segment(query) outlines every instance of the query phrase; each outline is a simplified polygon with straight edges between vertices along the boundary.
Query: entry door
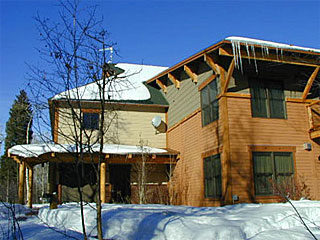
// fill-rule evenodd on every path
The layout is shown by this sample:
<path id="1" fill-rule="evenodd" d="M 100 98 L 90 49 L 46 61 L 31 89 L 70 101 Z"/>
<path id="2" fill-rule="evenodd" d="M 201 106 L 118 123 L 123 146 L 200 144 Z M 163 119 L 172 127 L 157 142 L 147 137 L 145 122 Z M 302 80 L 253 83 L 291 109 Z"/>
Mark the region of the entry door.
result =
<path id="1" fill-rule="evenodd" d="M 121 203 L 130 203 L 131 192 L 130 179 L 131 165 L 127 164 L 111 164 L 110 166 L 109 164 L 110 174 L 110 181 L 112 185 L 112 195 L 111 193 L 112 202 Z"/>

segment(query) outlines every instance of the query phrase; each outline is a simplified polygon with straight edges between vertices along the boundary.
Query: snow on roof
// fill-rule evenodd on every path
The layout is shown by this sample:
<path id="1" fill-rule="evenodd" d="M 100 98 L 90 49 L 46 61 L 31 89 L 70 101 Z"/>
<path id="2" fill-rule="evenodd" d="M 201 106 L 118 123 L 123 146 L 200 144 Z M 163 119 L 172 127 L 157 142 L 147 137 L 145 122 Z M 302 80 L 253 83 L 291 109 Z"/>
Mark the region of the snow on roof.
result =
<path id="1" fill-rule="evenodd" d="M 125 72 L 118 75 L 118 80 L 107 83 L 106 91 L 106 95 L 109 100 L 123 101 L 126 100 L 147 100 L 151 98 L 149 91 L 143 83 L 145 81 L 165 70 L 167 67 L 156 66 L 124 63 L 119 63 L 115 66 L 125 70 Z M 100 100 L 98 84 L 100 83 L 93 82 L 86 85 L 63 92 L 56 95 L 52 99 L 56 100 L 61 99 L 78 99 L 78 94 L 81 100 Z"/>
<path id="2" fill-rule="evenodd" d="M 71 153 L 76 152 L 76 144 L 50 144 L 44 143 L 42 144 L 30 144 L 18 145 L 11 147 L 8 151 L 11 155 L 15 155 L 26 158 L 37 157 L 43 154 L 48 153 Z M 144 153 L 151 154 L 162 154 L 169 153 L 165 149 L 153 148 L 145 146 L 143 148 L 139 146 L 130 145 L 110 144 L 104 144 L 103 149 L 103 154 L 117 154 L 121 155 L 130 154 L 140 154 Z M 96 144 L 91 147 L 91 152 L 99 152 L 100 145 Z"/>
<path id="3" fill-rule="evenodd" d="M 269 41 L 261 40 L 250 38 L 234 36 L 231 36 L 224 39 L 233 42 L 237 42 L 251 45 L 253 44 L 268 47 L 272 47 L 280 49 L 284 49 L 299 50 L 303 51 L 320 53 L 320 49 L 309 48 L 292 45 L 274 42 Z"/>

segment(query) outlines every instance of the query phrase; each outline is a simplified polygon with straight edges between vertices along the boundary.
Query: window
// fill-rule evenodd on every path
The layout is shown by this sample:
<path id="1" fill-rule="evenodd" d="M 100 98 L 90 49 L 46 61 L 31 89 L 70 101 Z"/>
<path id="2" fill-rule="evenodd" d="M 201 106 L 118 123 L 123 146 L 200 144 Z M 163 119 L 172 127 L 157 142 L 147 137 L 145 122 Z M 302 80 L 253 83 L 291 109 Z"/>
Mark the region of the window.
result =
<path id="1" fill-rule="evenodd" d="M 205 87 L 201 90 L 201 101 L 202 121 L 202 125 L 204 126 L 218 119 L 219 117 L 219 110 L 218 99 L 216 98 L 218 94 L 217 89 L 217 81 L 213 81 L 210 83 Z"/>
<path id="2" fill-rule="evenodd" d="M 214 155 L 204 158 L 204 181 L 205 197 L 208 198 L 216 198 L 221 197 L 222 193 L 221 186 L 221 167 L 220 154 L 216 154 L 218 155 Z"/>
<path id="3" fill-rule="evenodd" d="M 253 79 L 249 82 L 251 82 L 251 99 L 252 115 L 253 117 L 276 118 L 286 118 L 285 101 L 284 95 L 283 88 L 281 83 L 277 82 L 262 81 L 261 79 Z"/>
<path id="4" fill-rule="evenodd" d="M 272 183 L 282 184 L 290 181 L 294 174 L 294 166 L 291 152 L 253 152 L 254 177 L 255 187 L 255 195 L 273 195 L 273 190 Z"/>
<path id="5" fill-rule="evenodd" d="M 83 127 L 84 129 L 95 130 L 99 128 L 99 114 L 97 113 L 88 113 L 84 112 L 83 115 Z"/>

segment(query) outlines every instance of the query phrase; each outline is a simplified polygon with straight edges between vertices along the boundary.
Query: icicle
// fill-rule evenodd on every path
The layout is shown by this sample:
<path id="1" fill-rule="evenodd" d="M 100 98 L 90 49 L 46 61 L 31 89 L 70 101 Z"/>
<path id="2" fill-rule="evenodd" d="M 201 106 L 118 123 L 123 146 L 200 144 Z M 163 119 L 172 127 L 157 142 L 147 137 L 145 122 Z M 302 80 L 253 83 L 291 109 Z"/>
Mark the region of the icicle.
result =
<path id="1" fill-rule="evenodd" d="M 281 47 L 281 60 L 283 60 L 283 49 Z"/>
<path id="2" fill-rule="evenodd" d="M 249 64 L 251 64 L 250 54 L 249 47 L 248 43 L 246 41 L 245 45 L 246 45 L 247 56 L 248 55 Z"/>
<path id="3" fill-rule="evenodd" d="M 256 73 L 258 73 L 258 71 L 256 59 L 255 50 L 254 45 L 251 45 L 251 51 L 253 52 L 253 56 L 254 60 Z"/>
<path id="4" fill-rule="evenodd" d="M 238 53 L 239 61 L 240 65 L 241 73 L 243 73 L 242 63 L 241 50 L 241 45 L 239 40 L 237 46 L 238 44 Z"/>
<path id="5" fill-rule="evenodd" d="M 278 55 L 278 48 L 276 48 L 276 54 L 277 60 L 279 60 Z"/>
<path id="6" fill-rule="evenodd" d="M 234 41 L 231 41 L 233 54 L 236 68 L 239 68 L 238 63 L 237 54 L 236 50 L 235 43 Z"/>

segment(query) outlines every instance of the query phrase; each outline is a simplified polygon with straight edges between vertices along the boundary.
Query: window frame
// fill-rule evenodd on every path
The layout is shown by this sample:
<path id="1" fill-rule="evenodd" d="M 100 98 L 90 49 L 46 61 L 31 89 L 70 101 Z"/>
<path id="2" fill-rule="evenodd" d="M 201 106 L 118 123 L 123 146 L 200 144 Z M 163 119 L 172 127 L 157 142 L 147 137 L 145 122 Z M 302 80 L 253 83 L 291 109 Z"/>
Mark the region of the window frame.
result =
<path id="1" fill-rule="evenodd" d="M 221 157 L 220 152 L 216 154 L 211 155 L 204 157 L 203 158 L 203 174 L 204 194 L 204 198 L 217 199 L 221 199 L 222 195 L 222 170 Z M 213 170 L 208 168 L 208 164 L 211 164 L 210 167 L 214 167 L 218 162 L 219 170 L 219 174 L 215 176 L 213 172 L 212 173 Z M 207 184 L 207 182 L 209 186 L 210 182 L 209 184 L 208 181 L 210 180 L 212 181 L 213 187 L 211 190 L 213 194 L 210 194 Z M 214 175 L 207 176 L 208 171 L 211 171 L 209 172 Z"/>
<path id="2" fill-rule="evenodd" d="M 268 118 L 275 119 L 287 119 L 287 110 L 284 89 L 283 82 L 258 78 L 251 78 L 249 82 L 250 82 L 251 106 L 251 113 L 252 117 Z M 278 99 L 271 96 L 274 95 L 277 89 L 281 92 L 281 98 Z M 262 113 L 258 110 L 255 109 L 258 104 L 259 106 L 259 101 L 261 101 L 260 104 L 266 109 L 261 109 Z M 280 107 L 281 106 L 283 113 L 277 115 L 276 109 Z M 261 95 L 264 95 L 264 99 L 259 96 L 256 97 L 256 92 L 260 92 Z M 281 99 L 282 104 L 280 105 L 274 104 Z M 271 87 L 277 85 L 280 87 Z"/>
<path id="3" fill-rule="evenodd" d="M 99 125 L 100 115 L 98 112 L 90 112 L 84 111 L 82 114 L 82 126 L 84 130 L 97 130 L 99 129 Z M 89 122 L 90 121 L 89 127 L 86 123 L 87 123 L 85 119 L 87 118 L 85 117 L 87 117 L 90 116 Z M 92 118 L 93 120 L 92 116 L 95 116 L 96 118 L 96 123 L 94 124 L 92 124 Z"/>
<path id="4" fill-rule="evenodd" d="M 268 151 L 268 148 L 266 151 L 256 150 L 251 151 L 252 172 L 253 187 L 254 195 L 254 196 L 259 197 L 266 197 L 275 196 L 274 190 L 272 186 L 270 191 L 266 193 L 259 193 L 257 189 L 257 182 L 255 170 L 255 159 L 254 155 L 257 154 L 270 154 L 270 159 L 272 167 L 272 173 L 271 178 L 273 182 L 278 183 L 279 172 L 277 169 L 276 164 L 277 166 L 276 159 L 276 155 L 280 155 L 279 156 L 283 155 L 288 154 L 291 162 L 291 167 L 292 172 L 291 172 L 289 177 L 294 179 L 296 170 L 295 167 L 295 161 L 294 152 L 292 151 Z M 286 174 L 287 176 L 290 169 L 288 169 Z"/>
<path id="5" fill-rule="evenodd" d="M 217 99 L 218 94 L 219 96 L 218 88 L 217 79 L 214 79 L 211 81 L 205 86 L 200 90 L 200 95 L 201 115 L 202 127 L 203 127 L 219 119 L 219 99 Z M 206 92 L 207 96 L 205 101 L 204 96 Z"/>

